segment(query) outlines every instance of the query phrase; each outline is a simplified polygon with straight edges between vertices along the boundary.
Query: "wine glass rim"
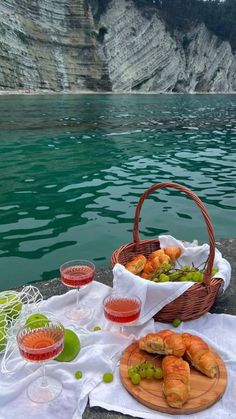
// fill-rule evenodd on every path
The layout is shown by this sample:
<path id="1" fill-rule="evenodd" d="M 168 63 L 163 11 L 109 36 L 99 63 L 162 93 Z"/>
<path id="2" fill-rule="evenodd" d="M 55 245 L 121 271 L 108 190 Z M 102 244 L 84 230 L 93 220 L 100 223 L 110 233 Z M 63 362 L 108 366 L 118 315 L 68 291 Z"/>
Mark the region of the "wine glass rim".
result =
<path id="1" fill-rule="evenodd" d="M 93 262 L 86 259 L 75 259 L 67 261 L 60 265 L 60 270 L 65 266 L 69 264 L 77 265 L 81 265 L 81 263 L 84 263 L 86 266 L 86 264 L 91 266 L 95 271 L 95 264 Z"/>
<path id="2" fill-rule="evenodd" d="M 131 300 L 137 300 L 139 304 L 138 303 L 138 307 L 127 311 L 126 309 L 125 314 L 128 314 L 135 313 L 141 309 L 142 303 L 141 298 L 136 295 L 129 296 L 125 296 L 121 294 L 114 292 L 112 292 L 103 299 L 103 304 L 104 310 L 106 309 L 105 306 L 106 301 L 110 298 L 120 299 Z M 111 313 L 117 313 L 117 311 L 109 308 L 108 311 Z"/>
<path id="3" fill-rule="evenodd" d="M 52 344 L 47 346 L 44 346 L 40 348 L 30 348 L 30 352 L 33 353 L 37 353 L 46 349 L 52 349 L 59 344 L 57 342 L 64 339 L 64 333 L 65 329 L 61 322 L 59 321 L 53 320 L 49 320 L 49 324 L 48 324 L 44 326 L 36 327 L 32 329 L 30 327 L 26 325 L 21 326 L 16 335 L 16 340 L 18 344 L 19 347 L 22 348 L 29 349 L 29 347 L 19 342 L 20 338 L 20 334 L 25 330 L 29 330 L 29 332 L 35 332 L 48 328 L 50 328 L 50 324 L 51 322 L 53 326 L 56 326 L 60 328 L 63 332 L 63 334 L 60 339 Z M 33 320 L 30 324 L 34 323 L 34 322 Z M 35 322 L 36 322 L 40 320 L 35 320 Z"/>

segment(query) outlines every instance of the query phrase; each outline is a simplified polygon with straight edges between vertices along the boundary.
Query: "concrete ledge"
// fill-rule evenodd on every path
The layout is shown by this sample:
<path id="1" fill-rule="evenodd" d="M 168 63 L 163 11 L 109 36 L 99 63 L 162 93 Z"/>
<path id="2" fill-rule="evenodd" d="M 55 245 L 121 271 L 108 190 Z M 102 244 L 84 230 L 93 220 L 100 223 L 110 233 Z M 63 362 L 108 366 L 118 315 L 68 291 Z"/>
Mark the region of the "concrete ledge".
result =
<path id="1" fill-rule="evenodd" d="M 220 250 L 224 258 L 228 260 L 231 265 L 232 269 L 231 283 L 225 294 L 217 299 L 210 311 L 213 313 L 223 313 L 236 315 L 236 239 L 230 239 L 228 240 L 223 240 L 216 243 L 216 247 Z M 68 291 L 68 288 L 63 285 L 58 278 L 56 278 L 49 281 L 41 281 L 33 284 L 39 289 L 45 299 L 46 299 L 54 295 L 61 295 Z M 83 415 L 83 419 L 115 419 L 132 418 L 128 415 L 123 415 L 119 413 L 107 411 L 103 409 L 95 407 L 91 408 L 88 405 Z M 96 274 L 96 280 L 112 287 L 112 272 L 110 268 L 106 267 L 99 270 Z"/>

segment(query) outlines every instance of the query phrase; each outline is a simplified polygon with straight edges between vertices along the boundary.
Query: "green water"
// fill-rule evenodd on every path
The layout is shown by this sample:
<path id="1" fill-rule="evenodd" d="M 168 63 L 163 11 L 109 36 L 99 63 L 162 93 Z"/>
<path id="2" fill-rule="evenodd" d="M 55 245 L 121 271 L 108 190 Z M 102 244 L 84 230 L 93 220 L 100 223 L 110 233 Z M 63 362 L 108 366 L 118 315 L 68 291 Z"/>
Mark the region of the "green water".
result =
<path id="1" fill-rule="evenodd" d="M 112 251 L 121 245 L 131 241 L 134 212 L 139 197 L 145 189 L 155 183 L 166 181 L 174 181 L 185 185 L 197 193 L 206 205 L 214 226 L 216 239 L 236 237 L 235 211 L 236 207 L 235 189 L 236 169 L 236 96 L 222 95 L 60 95 L 56 96 L 0 96 L 0 263 L 1 269 L 0 290 L 33 281 L 52 278 L 58 275 L 58 267 L 65 261 L 80 257 L 94 260 L 97 266 L 107 265 Z M 208 241 L 206 228 L 200 212 L 194 203 L 180 192 L 172 190 L 160 190 L 153 195 L 143 204 L 140 228 L 141 238 L 155 237 L 162 233 L 168 233 L 180 239 Z"/>

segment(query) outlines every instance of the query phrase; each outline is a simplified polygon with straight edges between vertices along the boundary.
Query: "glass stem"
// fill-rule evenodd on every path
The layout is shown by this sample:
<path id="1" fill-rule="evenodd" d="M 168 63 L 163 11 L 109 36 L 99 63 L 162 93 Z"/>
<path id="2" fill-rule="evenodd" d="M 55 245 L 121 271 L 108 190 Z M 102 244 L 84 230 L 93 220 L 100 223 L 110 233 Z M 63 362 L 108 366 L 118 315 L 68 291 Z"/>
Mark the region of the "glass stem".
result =
<path id="1" fill-rule="evenodd" d="M 79 307 L 79 287 L 77 287 L 77 293 L 76 304 L 78 310 Z"/>
<path id="2" fill-rule="evenodd" d="M 42 377 L 41 386 L 43 387 L 47 387 L 48 384 L 46 374 L 46 370 L 45 363 L 43 363 L 42 366 Z"/>

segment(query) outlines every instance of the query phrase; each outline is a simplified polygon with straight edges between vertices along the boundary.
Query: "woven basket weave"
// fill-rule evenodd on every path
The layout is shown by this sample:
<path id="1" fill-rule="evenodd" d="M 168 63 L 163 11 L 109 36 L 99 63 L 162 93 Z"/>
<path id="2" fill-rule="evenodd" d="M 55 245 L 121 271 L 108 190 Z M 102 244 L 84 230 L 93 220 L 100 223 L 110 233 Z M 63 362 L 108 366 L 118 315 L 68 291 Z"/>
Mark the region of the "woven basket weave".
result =
<path id="1" fill-rule="evenodd" d="M 140 240 L 139 235 L 139 221 L 141 208 L 144 201 L 150 194 L 159 189 L 164 188 L 174 188 L 179 190 L 192 198 L 200 209 L 205 221 L 208 233 L 210 250 L 206 266 L 204 272 L 204 278 L 202 283 L 196 283 L 175 300 L 165 306 L 154 316 L 154 320 L 162 322 L 171 322 L 177 318 L 183 321 L 190 320 L 198 318 L 205 313 L 209 311 L 217 296 L 222 281 L 219 277 L 211 279 L 211 275 L 215 253 L 215 239 L 212 224 L 210 218 L 204 205 L 198 196 L 186 187 L 176 183 L 160 183 L 154 185 L 145 191 L 139 200 L 135 214 L 133 230 L 133 242 L 124 245 L 114 251 L 111 257 L 111 264 L 113 268 L 116 263 L 124 265 L 133 258 L 136 254 L 142 254 L 147 257 L 154 251 L 161 248 L 158 238 L 146 240 Z"/>

